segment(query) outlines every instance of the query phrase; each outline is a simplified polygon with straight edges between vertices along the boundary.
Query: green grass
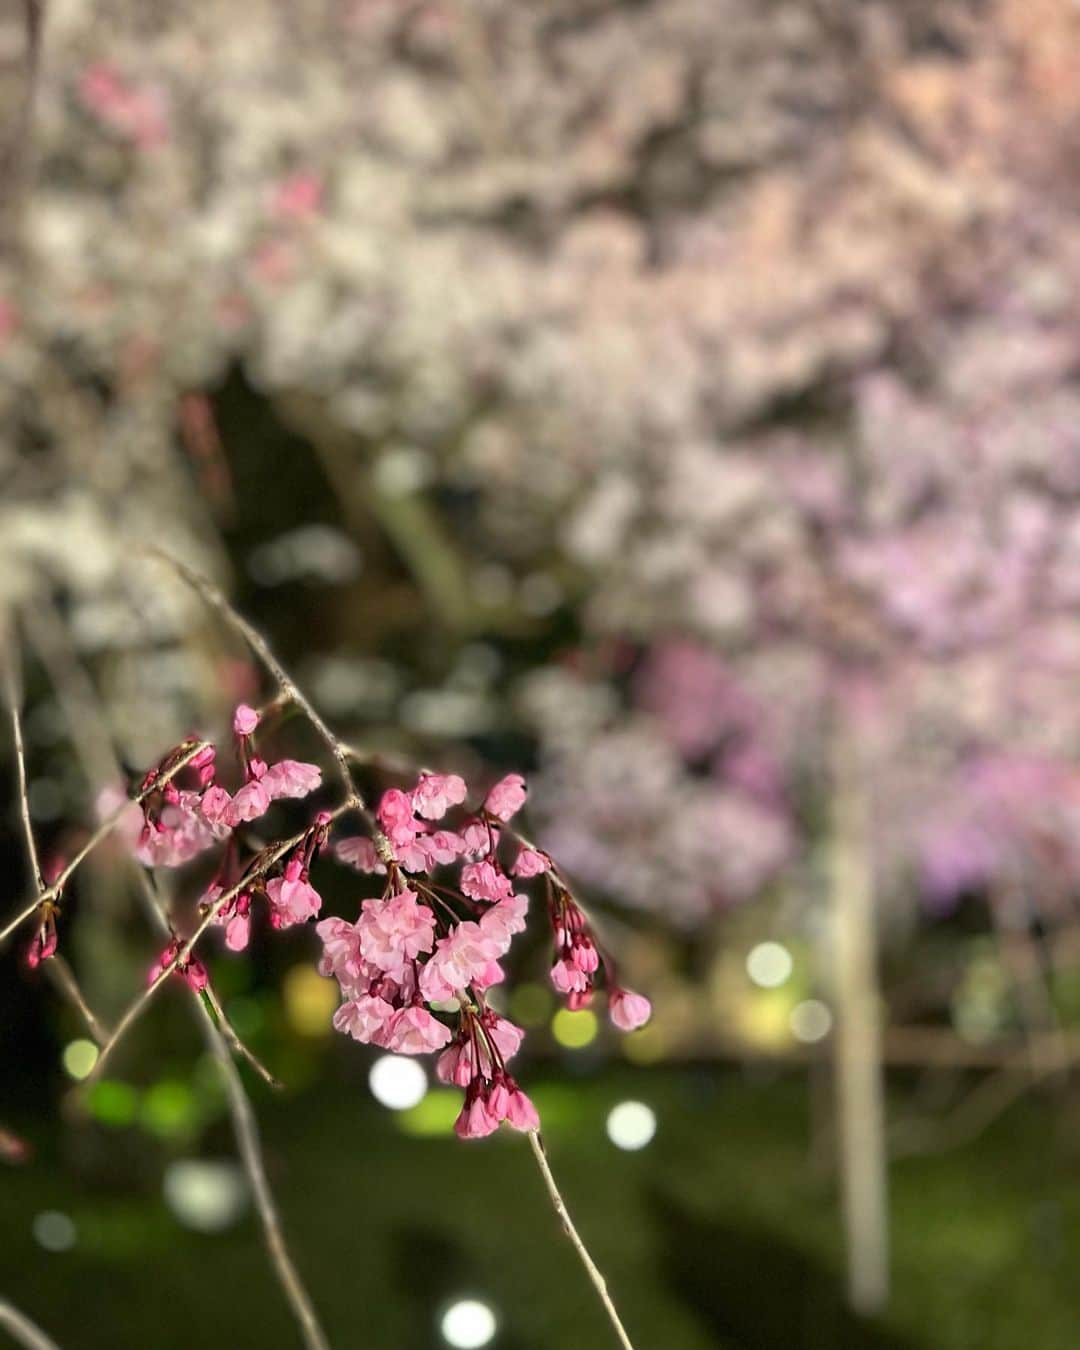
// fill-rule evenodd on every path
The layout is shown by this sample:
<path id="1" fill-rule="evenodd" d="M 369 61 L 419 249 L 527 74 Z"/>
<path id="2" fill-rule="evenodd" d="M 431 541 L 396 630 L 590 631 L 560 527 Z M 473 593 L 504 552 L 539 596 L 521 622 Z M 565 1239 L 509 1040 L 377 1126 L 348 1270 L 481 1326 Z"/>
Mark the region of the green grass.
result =
<path id="1" fill-rule="evenodd" d="M 1013 1110 L 979 1140 L 961 1150 L 897 1163 L 892 1171 L 894 1298 L 887 1324 L 867 1329 L 846 1316 L 841 1297 L 842 1245 L 832 1179 L 810 1162 L 806 1087 L 799 1077 L 765 1081 L 730 1070 L 612 1071 L 581 1082 L 535 1082 L 553 1166 L 581 1229 L 607 1275 L 639 1350 L 820 1350 L 849 1347 L 922 1347 L 943 1350 L 1073 1350 L 1080 1305 L 1073 1268 L 1080 1248 L 1080 1160 L 1059 1110 L 1032 1100 Z M 441 1344 L 434 1328 L 440 1306 L 457 1294 L 479 1293 L 500 1312 L 499 1350 L 544 1350 L 613 1345 L 610 1331 L 549 1207 L 525 1141 L 513 1135 L 470 1144 L 435 1135 L 437 1109 L 410 1135 L 356 1083 L 278 1099 L 256 1086 L 270 1169 L 292 1242 L 336 1348 L 431 1350 Z M 181 1228 L 160 1199 L 160 1148 L 130 1130 L 60 1130 L 22 1121 L 39 1146 L 32 1164 L 0 1173 L 0 1289 L 36 1316 L 67 1350 L 290 1348 L 298 1343 L 249 1216 L 222 1236 L 200 1236 Z M 655 1141 L 640 1154 L 619 1153 L 606 1138 L 603 1121 L 612 1104 L 629 1096 L 649 1101 L 660 1119 Z M 79 1230 L 75 1250 L 60 1254 L 42 1252 L 30 1233 L 34 1215 L 48 1208 L 70 1213 Z M 228 1129 L 215 1127 L 201 1151 L 217 1157 L 229 1151 Z"/>

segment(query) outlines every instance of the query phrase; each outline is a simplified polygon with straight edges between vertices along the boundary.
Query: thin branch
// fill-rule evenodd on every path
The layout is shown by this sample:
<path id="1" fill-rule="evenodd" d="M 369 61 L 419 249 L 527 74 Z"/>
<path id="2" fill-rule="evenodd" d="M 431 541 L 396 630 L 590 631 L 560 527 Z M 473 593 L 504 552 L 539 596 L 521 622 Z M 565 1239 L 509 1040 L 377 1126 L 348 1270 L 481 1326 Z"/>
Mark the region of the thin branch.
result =
<path id="1" fill-rule="evenodd" d="M 187 961 L 200 937 L 229 903 L 266 873 L 287 853 L 304 840 L 308 833 L 307 829 L 275 845 L 266 851 L 256 866 L 248 871 L 241 880 L 221 894 L 207 909 L 199 923 L 171 960 L 163 967 L 157 976 L 132 1002 L 121 1017 L 108 1041 L 103 1047 L 94 1068 L 83 1082 L 88 1083 L 98 1077 L 105 1063 L 123 1036 L 145 1011 L 151 1000 L 175 969 Z M 331 822 L 353 808 L 353 803 L 344 803 L 329 814 Z"/>
<path id="2" fill-rule="evenodd" d="M 246 1061 L 249 1065 L 268 1085 L 276 1090 L 280 1090 L 283 1085 L 245 1044 L 240 1038 L 226 1015 L 218 997 L 208 982 L 203 991 L 215 1022 L 215 1027 L 235 1053 Z"/>
<path id="3" fill-rule="evenodd" d="M 43 889 L 35 899 L 0 931 L 0 945 L 26 920 L 33 914 L 42 902 L 57 899 L 73 873 L 91 852 L 113 832 L 131 805 L 139 805 L 154 792 L 165 786 L 193 759 L 211 743 L 200 740 L 192 744 L 167 771 L 156 776 L 153 781 L 133 798 L 128 799 L 97 828 L 69 862 L 51 885 Z"/>
<path id="4" fill-rule="evenodd" d="M 198 1001 L 205 1039 L 224 1081 L 237 1148 L 250 1186 L 263 1231 L 264 1241 L 282 1289 L 291 1307 L 308 1350 L 329 1350 L 329 1344 L 319 1322 L 312 1302 L 289 1252 L 275 1200 L 266 1174 L 256 1120 L 237 1067 L 209 1010 Z"/>
<path id="5" fill-rule="evenodd" d="M 208 1047 L 222 1075 L 237 1149 L 248 1180 L 262 1227 L 265 1246 L 282 1290 L 293 1311 L 307 1350 L 329 1350 L 310 1297 L 290 1255 L 275 1200 L 266 1173 L 256 1119 L 240 1075 L 225 1043 L 226 1039 L 274 1086 L 280 1085 L 240 1041 L 221 1009 L 220 1004 L 208 985 L 206 990 L 217 1016 L 217 1022 L 198 991 L 190 988 L 189 993 Z M 164 904 L 151 878 L 140 869 L 141 893 L 147 913 L 165 934 L 171 931 Z"/>
<path id="6" fill-rule="evenodd" d="M 39 895 L 47 888 L 42 873 L 30 814 L 25 750 L 19 709 L 21 701 L 20 683 L 16 671 L 14 648 L 11 648 L 4 666 L 5 697 L 9 707 L 17 768 L 18 792 L 22 825 L 33 878 Z"/>
<path id="7" fill-rule="evenodd" d="M 635 1350 L 608 1291 L 605 1279 L 593 1260 L 572 1220 L 553 1176 L 539 1131 L 528 1131 L 528 1137 L 530 1146 L 555 1211 L 589 1278 L 595 1289 L 624 1350 Z"/>
<path id="8" fill-rule="evenodd" d="M 299 688 L 277 658 L 264 638 L 229 602 L 220 590 L 204 576 L 163 550 L 149 549 L 150 554 L 168 565 L 214 609 L 245 641 L 266 668 L 284 695 L 301 709 L 334 757 L 348 802 L 364 813 L 366 806 L 356 788 L 351 775 L 347 750 L 327 725 L 315 707 Z"/>
<path id="9" fill-rule="evenodd" d="M 107 1043 L 111 1033 L 91 1009 L 69 964 L 61 954 L 55 953 L 42 964 L 54 984 L 62 994 L 77 1010 L 83 1019 L 93 1039 L 99 1047 Z"/>
<path id="10" fill-rule="evenodd" d="M 5 696 L 9 706 L 17 769 L 17 784 L 21 818 L 28 857 L 34 882 L 38 893 L 34 908 L 39 906 L 47 888 L 42 871 L 30 812 L 25 749 L 19 708 L 21 700 L 20 681 L 17 674 L 15 648 L 11 647 L 4 668 Z M 108 1033 L 90 1007 L 71 968 L 63 957 L 55 954 L 46 961 L 46 970 L 59 991 L 80 1013 L 95 1041 L 101 1046 L 108 1038 Z"/>
<path id="11" fill-rule="evenodd" d="M 7 1330 L 17 1342 L 28 1350 L 59 1350 L 58 1344 L 48 1336 L 28 1317 L 7 1300 L 0 1296 L 0 1326 Z"/>

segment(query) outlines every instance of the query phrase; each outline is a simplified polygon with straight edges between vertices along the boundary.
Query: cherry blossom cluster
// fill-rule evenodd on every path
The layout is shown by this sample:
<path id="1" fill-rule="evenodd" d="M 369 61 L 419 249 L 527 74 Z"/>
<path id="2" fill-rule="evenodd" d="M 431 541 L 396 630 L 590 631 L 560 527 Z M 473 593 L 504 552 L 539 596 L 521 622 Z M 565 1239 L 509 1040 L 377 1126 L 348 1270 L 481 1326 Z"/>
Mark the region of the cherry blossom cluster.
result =
<path id="1" fill-rule="evenodd" d="M 523 1131 L 540 1125 L 535 1108 L 508 1068 L 525 1034 L 490 1005 L 487 992 L 507 978 L 503 964 L 515 936 L 525 930 L 530 898 L 519 886 L 542 883 L 555 947 L 550 980 L 572 1010 L 588 1006 L 602 981 L 613 1023 L 627 1032 L 643 1025 L 652 1013 L 648 999 L 621 987 L 615 969 L 551 856 L 525 839 L 511 824 L 528 795 L 522 775 L 510 773 L 494 785 L 474 812 L 466 808 L 467 785 L 459 775 L 423 772 L 410 791 L 392 787 L 382 794 L 373 817 L 361 808 L 372 833 L 337 838 L 333 856 L 360 872 L 386 877 L 381 896 L 362 899 L 358 918 L 325 917 L 315 927 L 322 944 L 319 972 L 337 979 L 343 999 L 332 1020 L 336 1030 L 362 1042 L 407 1055 L 439 1052 L 436 1075 L 466 1093 L 455 1131 L 464 1139 L 489 1135 L 504 1121 Z M 216 747 L 190 738 L 174 748 L 143 778 L 137 798 L 121 821 L 134 855 L 147 867 L 182 865 L 216 844 L 223 845 L 217 868 L 199 901 L 200 918 L 224 930 L 225 946 L 235 953 L 248 947 L 255 904 L 265 905 L 271 928 L 284 929 L 319 919 L 324 901 L 310 879 L 314 858 L 328 847 L 335 814 L 321 809 L 292 840 L 266 843 L 248 830 L 279 798 L 304 798 L 322 784 L 318 766 L 290 759 L 269 763 L 257 752 L 260 713 L 242 703 L 231 723 L 237 773 L 231 790 L 220 778 Z M 149 985 L 170 970 L 197 992 L 207 989 L 208 972 L 190 944 L 174 933 L 148 973 Z M 34 965 L 56 950 L 54 907 L 45 907 L 29 958 Z"/>
<path id="2" fill-rule="evenodd" d="M 200 903 L 204 915 L 226 892 L 237 891 L 215 911 L 214 922 L 224 928 L 226 944 L 233 951 L 243 950 L 249 941 L 253 900 L 265 899 L 272 927 L 282 928 L 307 921 L 321 911 L 322 899 L 308 881 L 312 856 L 327 843 L 330 815 L 320 811 L 297 846 L 276 858 L 272 867 L 262 866 L 262 852 L 248 850 L 242 828 L 265 815 L 275 800 L 306 797 L 321 785 L 321 771 L 316 765 L 286 758 L 270 765 L 256 753 L 255 738 L 261 714 L 242 703 L 233 716 L 234 744 L 242 781 L 232 793 L 219 781 L 217 749 L 211 744 L 189 754 L 198 741 L 188 740 L 171 750 L 143 779 L 140 790 L 141 806 L 133 807 L 126 823 L 135 856 L 146 866 L 178 867 L 221 841 L 225 846 L 221 862 Z M 175 972 L 197 991 L 208 982 L 204 965 L 191 953 L 175 966 Z M 152 984 L 180 953 L 183 945 L 175 937 L 160 955 L 147 976 Z M 239 887 L 250 873 L 251 886 Z"/>
<path id="3" fill-rule="evenodd" d="M 424 773 L 410 793 L 394 788 L 384 792 L 377 809 L 379 838 L 351 837 L 337 841 L 335 856 L 360 870 L 387 876 L 382 897 L 364 900 L 356 922 L 330 917 L 316 926 L 324 947 L 319 971 L 337 979 L 344 999 L 333 1019 L 337 1031 L 403 1055 L 441 1051 L 435 1070 L 440 1080 L 464 1088 L 465 1102 L 454 1129 L 462 1139 L 488 1136 L 503 1120 L 521 1131 L 539 1128 L 536 1110 L 507 1068 L 525 1033 L 489 1006 L 486 992 L 506 978 L 501 962 L 526 924 L 529 896 L 515 890 L 515 882 L 543 877 L 557 949 L 551 981 L 573 1009 L 585 1006 L 592 997 L 597 971 L 607 971 L 610 1015 L 617 1026 L 629 1031 L 645 1023 L 651 1012 L 648 1000 L 617 985 L 611 960 L 602 954 L 585 918 L 548 855 L 525 842 L 508 825 L 526 800 L 523 777 L 509 774 L 490 789 L 477 813 L 465 814 L 454 830 L 436 827 L 448 811 L 463 805 L 468 789 L 460 776 Z M 516 851 L 508 872 L 498 856 L 503 836 L 517 839 Z"/>
<path id="4" fill-rule="evenodd" d="M 142 824 L 135 844 L 135 855 L 146 866 L 177 867 L 229 836 L 240 826 L 262 817 L 276 799 L 305 797 L 321 785 L 321 770 L 315 765 L 288 759 L 270 765 L 255 754 L 253 737 L 261 717 L 257 711 L 242 703 L 234 715 L 233 730 L 244 783 L 232 794 L 217 780 L 217 749 L 210 744 L 198 752 L 178 775 L 169 772 L 197 743 L 189 740 L 174 748 L 142 781 Z M 185 777 L 194 780 L 187 786 L 178 786 L 177 780 Z"/>

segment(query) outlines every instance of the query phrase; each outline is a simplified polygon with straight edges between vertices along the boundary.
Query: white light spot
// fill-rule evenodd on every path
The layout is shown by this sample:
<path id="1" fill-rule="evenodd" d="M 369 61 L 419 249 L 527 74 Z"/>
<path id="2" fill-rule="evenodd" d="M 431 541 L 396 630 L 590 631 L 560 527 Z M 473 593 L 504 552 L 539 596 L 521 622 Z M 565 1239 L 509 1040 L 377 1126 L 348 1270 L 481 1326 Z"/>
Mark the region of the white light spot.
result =
<path id="1" fill-rule="evenodd" d="M 369 1073 L 369 1087 L 376 1100 L 389 1109 L 398 1111 L 410 1109 L 419 1103 L 427 1093 L 427 1077 L 421 1065 L 413 1058 L 395 1055 L 384 1055 L 375 1061 Z"/>
<path id="2" fill-rule="evenodd" d="M 76 1080 L 82 1080 L 91 1072 L 98 1058 L 98 1048 L 92 1041 L 85 1039 L 76 1039 L 69 1043 L 63 1051 L 62 1060 L 64 1068 L 70 1077 Z"/>
<path id="3" fill-rule="evenodd" d="M 446 1343 L 457 1350 L 478 1350 L 491 1342 L 497 1329 L 497 1320 L 494 1312 L 487 1304 L 475 1299 L 463 1299 L 451 1305 L 442 1316 L 440 1326 L 441 1333 Z"/>
<path id="4" fill-rule="evenodd" d="M 74 1247 L 77 1237 L 76 1226 L 69 1216 L 61 1212 L 53 1211 L 45 1211 L 36 1215 L 32 1223 L 33 1236 L 40 1246 L 48 1251 L 56 1253 L 67 1251 Z"/>
<path id="5" fill-rule="evenodd" d="M 648 1105 L 637 1101 L 625 1101 L 615 1106 L 609 1114 L 606 1123 L 607 1134 L 612 1143 L 620 1149 L 634 1151 L 645 1147 L 654 1137 L 657 1125 L 655 1113 Z"/>
<path id="6" fill-rule="evenodd" d="M 775 988 L 783 984 L 792 973 L 794 963 L 788 950 L 780 943 L 769 941 L 756 945 L 749 953 L 746 962 L 747 972 L 753 983 L 763 988 Z"/>
<path id="7" fill-rule="evenodd" d="M 827 1036 L 832 1026 L 832 1014 L 827 1005 L 819 1000 L 811 999 L 798 1003 L 792 1010 L 790 1017 L 790 1025 L 792 1033 L 798 1041 L 807 1044 L 819 1042 Z"/>
<path id="8" fill-rule="evenodd" d="M 172 1162 L 166 1168 L 163 1181 L 164 1198 L 177 1219 L 185 1226 L 200 1232 L 220 1232 L 233 1224 L 243 1212 L 247 1201 L 247 1186 L 241 1170 L 231 1161 L 186 1159 Z"/>

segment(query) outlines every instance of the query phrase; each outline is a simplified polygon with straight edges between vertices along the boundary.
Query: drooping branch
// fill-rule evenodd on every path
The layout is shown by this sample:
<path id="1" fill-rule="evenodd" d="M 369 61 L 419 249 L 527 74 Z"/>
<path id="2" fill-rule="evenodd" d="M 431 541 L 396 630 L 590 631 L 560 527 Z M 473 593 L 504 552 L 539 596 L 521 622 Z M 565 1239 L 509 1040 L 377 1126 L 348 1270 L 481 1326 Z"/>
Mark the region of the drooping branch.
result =
<path id="1" fill-rule="evenodd" d="M 279 662 L 261 635 L 235 611 L 221 592 L 198 573 L 158 550 L 154 554 L 174 568 L 246 641 L 266 667 L 282 696 L 300 708 L 334 757 L 345 792 L 345 800 L 329 813 L 330 822 L 353 810 L 361 815 L 369 826 L 379 855 L 388 863 L 395 861 L 393 847 L 353 782 L 350 761 L 363 758 L 335 735 Z M 211 1011 L 199 1000 L 205 1026 L 213 1033 L 212 1051 L 225 1073 L 237 1138 L 259 1208 L 267 1246 L 311 1350 L 321 1350 L 325 1343 L 306 1294 L 288 1257 L 275 1208 L 262 1171 L 253 1118 L 236 1069 Z M 104 1047 L 87 1081 L 97 1076 L 126 1031 L 137 1021 L 168 976 L 187 961 L 202 934 L 230 902 L 262 876 L 307 836 L 306 830 L 263 851 L 241 879 L 207 906 L 198 925 L 145 990 L 130 1004 Z M 553 1176 L 537 1131 L 529 1131 L 530 1146 L 556 1213 L 602 1304 L 624 1350 L 634 1349 L 608 1291 L 606 1283 L 574 1225 Z M 527 838 L 513 832 L 526 847 L 532 847 Z"/>
<path id="2" fill-rule="evenodd" d="M 608 1291 L 606 1281 L 591 1256 L 572 1220 L 552 1173 L 541 1136 L 537 1131 L 529 1131 L 528 1136 L 530 1146 L 555 1211 L 589 1278 L 595 1289 L 624 1350 L 635 1350 Z"/>
<path id="3" fill-rule="evenodd" d="M 133 798 L 128 799 L 102 822 L 66 865 L 54 881 L 44 889 L 0 931 L 0 943 L 4 942 L 21 924 L 31 917 L 43 902 L 57 900 L 68 880 L 89 854 L 115 830 L 131 805 L 140 805 L 154 792 L 165 786 L 197 756 L 210 746 L 209 742 L 199 740 L 192 743 L 165 771 L 158 775 Z"/>
<path id="4" fill-rule="evenodd" d="M 32 876 L 38 895 L 33 908 L 38 908 L 48 889 L 43 875 L 30 812 L 26 758 L 20 711 L 21 686 L 16 667 L 16 649 L 12 645 L 4 665 L 4 694 L 9 707 L 17 772 L 17 788 L 22 826 Z M 70 966 L 61 956 L 54 955 L 45 965 L 52 981 L 59 991 L 78 1011 L 95 1041 L 101 1046 L 108 1038 L 108 1031 L 91 1009 Z"/>
<path id="5" fill-rule="evenodd" d="M 243 1057 L 264 1080 L 277 1088 L 278 1082 L 241 1040 L 228 1019 L 210 982 L 202 992 L 189 988 L 190 999 L 210 1051 L 222 1074 L 237 1150 L 251 1189 L 271 1267 L 293 1312 L 307 1350 L 328 1350 L 328 1345 L 307 1290 L 291 1256 L 265 1168 L 255 1115 L 241 1078 L 228 1049 Z M 66 643 L 62 625 L 53 621 L 47 610 L 39 609 L 27 627 L 71 721 L 82 729 L 78 747 L 90 782 L 111 780 L 120 773 L 94 687 Z M 173 936 L 165 904 L 151 876 L 131 860 L 147 917 L 165 937 Z M 107 1043 L 109 1036 L 86 1007 L 84 1013 L 99 1045 Z M 57 954 L 47 964 L 64 978 L 68 966 Z"/>

